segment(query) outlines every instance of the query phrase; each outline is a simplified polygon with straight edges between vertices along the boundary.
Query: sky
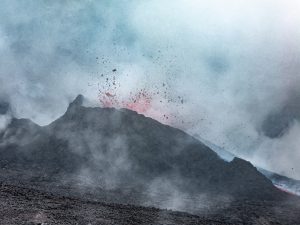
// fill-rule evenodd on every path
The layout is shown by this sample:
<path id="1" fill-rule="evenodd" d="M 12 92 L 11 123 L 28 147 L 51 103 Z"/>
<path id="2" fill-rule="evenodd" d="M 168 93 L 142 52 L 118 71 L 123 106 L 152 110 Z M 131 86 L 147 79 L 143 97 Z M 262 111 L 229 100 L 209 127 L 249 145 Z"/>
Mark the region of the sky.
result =
<path id="1" fill-rule="evenodd" d="M 88 100 L 89 105 L 105 107 L 130 108 L 165 123 L 182 129 L 190 134 L 201 137 L 230 151 L 235 154 L 263 167 L 295 178 L 300 179 L 300 76 L 300 2 L 293 0 L 173 0 L 125 1 L 119 0 L 95 1 L 91 0 L 65 1 L 2 0 L 0 11 L 0 100 L 9 102 L 13 116 L 29 118 L 41 125 L 46 125 L 63 114 L 71 101 L 79 94 L 83 94 Z M 7 116 L 1 116 L 0 128 L 7 124 Z"/>

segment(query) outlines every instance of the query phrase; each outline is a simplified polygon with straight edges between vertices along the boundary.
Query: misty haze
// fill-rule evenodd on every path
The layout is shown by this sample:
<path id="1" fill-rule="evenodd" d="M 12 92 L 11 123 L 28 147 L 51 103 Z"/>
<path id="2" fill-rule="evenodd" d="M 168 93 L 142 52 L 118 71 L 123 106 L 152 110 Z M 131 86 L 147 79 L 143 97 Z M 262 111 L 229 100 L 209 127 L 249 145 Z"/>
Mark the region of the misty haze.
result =
<path id="1" fill-rule="evenodd" d="M 300 56 L 300 2 L 289 0 L 206 0 L 152 0 L 148 1 L 128 0 L 33 1 L 2 0 L 0 11 L 0 225 L 33 224 L 137 225 L 143 224 L 154 225 L 172 224 L 235 225 L 295 225 L 300 224 Z"/>

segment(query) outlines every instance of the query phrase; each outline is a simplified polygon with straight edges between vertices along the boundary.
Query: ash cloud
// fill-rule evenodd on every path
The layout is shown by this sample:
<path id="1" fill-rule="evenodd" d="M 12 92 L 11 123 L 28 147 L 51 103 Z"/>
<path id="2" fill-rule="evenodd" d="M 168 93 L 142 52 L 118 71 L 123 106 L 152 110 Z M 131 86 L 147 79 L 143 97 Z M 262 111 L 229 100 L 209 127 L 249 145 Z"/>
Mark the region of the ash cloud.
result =
<path id="1" fill-rule="evenodd" d="M 293 124 L 300 119 L 300 91 L 292 91 L 290 95 L 287 98 L 282 104 L 278 106 L 278 110 L 277 111 L 275 110 L 266 116 L 265 120 L 263 122 L 262 126 L 262 130 L 266 136 L 270 137 L 271 138 L 280 138 L 286 134 L 290 129 Z"/>
<path id="2" fill-rule="evenodd" d="M 0 101 L 0 115 L 4 115 L 8 113 L 9 109 L 9 103 L 4 101 Z"/>
<path id="3" fill-rule="evenodd" d="M 208 1 L 184 0 L 166 1 L 95 1 L 91 0 L 66 2 L 56 1 L 22 1 L 4 0 L 0 9 L 2 17 L 0 24 L 0 78 L 1 97 L 5 98 L 15 116 L 30 118 L 42 125 L 49 123 L 62 114 L 68 104 L 80 92 L 89 99 L 91 105 L 99 105 L 98 94 L 99 88 L 107 77 L 111 78 L 115 74 L 119 95 L 125 98 L 133 91 L 146 88 L 164 93 L 162 82 L 168 86 L 167 98 L 160 94 L 154 98 L 151 109 L 145 113 L 164 122 L 198 135 L 238 155 L 270 169 L 300 179 L 298 140 L 299 102 L 299 64 L 300 49 L 298 43 L 300 38 L 299 25 L 300 5 L 296 2 L 279 0 L 245 1 L 230 0 L 225 4 L 218 0 Z M 175 103 L 167 99 L 176 99 L 180 95 L 184 104 Z M 167 115 L 177 115 L 168 120 L 162 120 L 161 112 Z"/>

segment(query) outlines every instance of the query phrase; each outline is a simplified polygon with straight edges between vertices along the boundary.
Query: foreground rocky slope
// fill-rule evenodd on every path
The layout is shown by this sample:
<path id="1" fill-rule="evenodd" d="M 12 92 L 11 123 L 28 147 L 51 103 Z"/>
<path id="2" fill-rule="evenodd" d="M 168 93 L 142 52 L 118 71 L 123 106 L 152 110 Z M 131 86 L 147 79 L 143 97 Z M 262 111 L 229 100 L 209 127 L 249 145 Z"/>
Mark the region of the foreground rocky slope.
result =
<path id="1" fill-rule="evenodd" d="M 161 225 L 165 224 L 192 225 L 269 225 L 295 225 L 299 224 L 300 218 L 300 200 L 293 198 L 288 198 L 283 201 L 264 201 L 254 200 L 234 201 L 228 207 L 217 210 L 212 209 L 208 212 L 196 215 L 168 210 L 164 210 L 151 207 L 143 207 L 130 205 L 107 203 L 95 200 L 88 200 L 84 198 L 64 196 L 70 190 L 63 188 L 60 190 L 60 194 L 55 194 L 42 190 L 38 190 L 27 184 L 26 187 L 19 185 L 6 184 L 1 181 L 0 190 L 0 224 L 11 225 L 42 225 L 51 225 L 56 224 L 63 225 L 67 224 L 98 225 Z"/>
<path id="2" fill-rule="evenodd" d="M 106 225 L 117 224 L 119 225 L 124 224 L 132 225 L 137 224 L 164 224 L 168 223 L 177 224 L 221 224 L 219 223 L 212 223 L 197 216 L 190 215 L 185 213 L 177 213 L 169 211 L 128 205 L 110 204 L 95 202 L 81 200 L 77 198 L 61 197 L 47 193 L 28 188 L 24 188 L 8 185 L 0 185 L 0 223 L 5 225 L 16 224 L 24 224 L 28 225 L 41 224 L 96 224 Z"/>

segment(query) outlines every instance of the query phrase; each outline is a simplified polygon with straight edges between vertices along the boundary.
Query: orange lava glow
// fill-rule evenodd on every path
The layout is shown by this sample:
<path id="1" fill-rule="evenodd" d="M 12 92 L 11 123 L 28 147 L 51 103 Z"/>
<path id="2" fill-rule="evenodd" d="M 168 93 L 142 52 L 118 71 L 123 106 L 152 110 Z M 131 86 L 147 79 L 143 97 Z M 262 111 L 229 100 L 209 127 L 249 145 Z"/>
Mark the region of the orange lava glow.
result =
<path id="1" fill-rule="evenodd" d="M 98 82 L 98 97 L 101 107 L 108 108 L 118 108 L 116 109 L 124 108 L 128 109 L 152 118 L 165 124 L 172 125 L 181 124 L 182 126 L 183 121 L 178 118 L 178 113 L 174 112 L 174 107 L 173 108 L 173 112 L 170 111 L 171 107 L 170 106 L 183 107 L 184 101 L 182 96 L 174 96 L 172 97 L 169 93 L 170 86 L 165 83 L 152 85 L 151 87 L 138 88 L 128 93 L 122 91 L 122 83 L 119 82 L 115 74 L 113 76 L 109 75 L 101 75 L 102 82 Z"/>
<path id="2" fill-rule="evenodd" d="M 137 94 L 131 94 L 128 100 L 119 100 L 118 96 L 115 94 L 110 93 L 112 92 L 105 92 L 104 94 L 100 95 L 99 94 L 99 99 L 102 106 L 103 107 L 110 108 L 114 107 L 115 108 L 126 108 L 137 112 L 143 114 L 147 113 L 151 108 L 152 104 L 152 96 L 144 90 L 140 90 Z"/>
<path id="3" fill-rule="evenodd" d="M 126 103 L 124 108 L 125 108 L 135 111 L 139 113 L 144 114 L 148 111 L 150 110 L 151 106 L 151 101 L 147 100 L 149 99 L 144 98 L 140 98 L 136 100 L 135 101 Z"/>

